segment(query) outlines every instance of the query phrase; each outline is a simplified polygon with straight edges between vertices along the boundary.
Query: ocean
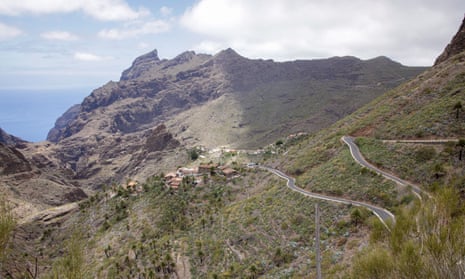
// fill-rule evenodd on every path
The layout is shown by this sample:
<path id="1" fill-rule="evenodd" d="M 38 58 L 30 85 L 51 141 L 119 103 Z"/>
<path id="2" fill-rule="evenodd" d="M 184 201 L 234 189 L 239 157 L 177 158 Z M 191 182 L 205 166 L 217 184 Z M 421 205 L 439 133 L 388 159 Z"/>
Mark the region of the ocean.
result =
<path id="1" fill-rule="evenodd" d="M 10 90 L 0 89 L 0 127 L 8 133 L 28 141 L 36 142 L 45 140 L 48 132 L 54 125 L 55 121 L 59 117 L 69 108 L 75 104 L 81 103 L 85 97 L 91 93 L 92 89 L 86 88 L 79 89 L 27 90 Z"/>

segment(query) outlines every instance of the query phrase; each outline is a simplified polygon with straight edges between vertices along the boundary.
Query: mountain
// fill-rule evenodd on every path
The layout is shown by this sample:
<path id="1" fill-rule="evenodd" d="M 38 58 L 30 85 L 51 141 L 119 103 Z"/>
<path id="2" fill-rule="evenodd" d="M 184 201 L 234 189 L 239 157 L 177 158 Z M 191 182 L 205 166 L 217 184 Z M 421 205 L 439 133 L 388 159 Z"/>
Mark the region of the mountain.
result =
<path id="1" fill-rule="evenodd" d="M 465 102 L 465 51 L 452 41 L 451 47 L 459 51 L 416 77 L 380 95 L 349 115 L 318 131 L 275 141 L 276 137 L 270 137 L 264 152 L 237 152 L 224 150 L 211 154 L 204 151 L 202 162 L 219 162 L 233 166 L 241 176 L 229 179 L 219 174 L 203 175 L 197 185 L 188 177 L 175 189 L 166 186 L 163 175 L 155 175 L 135 185 L 127 174 L 139 167 L 148 170 L 148 165 L 184 165 L 185 153 L 177 158 L 172 156 L 184 151 L 190 140 L 173 133 L 170 123 L 177 117 L 188 117 L 187 112 L 222 111 L 209 115 L 212 119 L 232 117 L 226 113 L 231 103 L 221 104 L 229 95 L 238 96 L 236 104 L 257 92 L 253 80 L 276 85 L 282 75 L 280 66 L 292 67 L 310 62 L 276 62 L 243 58 L 230 49 L 211 57 L 201 56 L 193 63 L 213 77 L 228 93 L 196 104 L 186 96 L 184 105 L 176 106 L 168 101 L 168 92 L 161 90 L 153 95 L 166 106 L 167 120 L 157 114 L 148 114 L 148 118 L 164 119 L 154 126 L 128 113 L 126 121 L 135 125 L 122 132 L 113 117 L 123 105 L 139 107 L 140 90 L 129 86 L 157 79 L 168 88 L 169 77 L 159 71 L 172 60 L 161 60 L 153 53 L 135 61 L 118 83 L 110 83 L 94 92 L 83 104 L 78 115 L 61 129 L 56 144 L 28 145 L 23 154 L 48 154 L 53 162 L 69 162 L 69 168 L 84 166 L 100 175 L 104 169 L 115 176 L 126 174 L 124 183 L 114 182 L 80 203 L 78 208 L 69 214 L 58 213 L 58 218 L 47 217 L 23 224 L 18 228 L 7 256 L 2 267 L 9 276 L 38 273 L 44 277 L 59 277 L 67 271 L 85 278 L 294 278 L 315 277 L 315 204 L 320 205 L 322 267 L 324 278 L 459 278 L 463 275 L 465 210 L 463 206 L 465 173 L 462 143 L 454 139 L 463 137 L 465 129 L 465 114 L 458 104 Z M 286 181 L 260 168 L 247 168 L 247 161 L 277 168 L 296 178 L 296 185 L 307 190 L 366 202 L 386 208 L 395 214 L 396 222 L 387 229 L 374 215 L 362 208 L 313 199 L 286 188 Z M 392 68 L 385 75 L 390 78 L 401 66 L 383 57 L 367 61 L 344 57 L 312 62 L 320 67 L 312 73 L 312 80 L 340 80 L 338 90 L 347 89 L 347 75 L 342 65 L 359 65 L 358 78 L 367 78 L 388 61 Z M 349 149 L 340 139 L 350 134 L 368 161 L 392 174 L 414 182 L 431 195 L 418 200 L 408 187 L 396 184 L 356 163 Z M 180 74 L 194 86 L 207 86 L 197 71 Z M 446 139 L 450 141 L 431 144 L 395 141 L 399 139 Z M 275 92 L 294 92 L 282 90 L 288 86 L 287 79 L 298 82 L 298 70 L 280 81 L 285 84 Z M 264 102 L 274 87 L 261 91 L 263 98 L 249 104 Z M 15 161 L 26 168 L 29 156 L 19 156 Z M 278 122 L 279 113 L 265 118 Z M 113 160 L 124 161 L 126 167 L 122 169 Z M 208 131 L 207 122 L 201 122 L 203 131 Z M 184 132 L 193 128 L 187 125 L 179 128 Z M 107 135 L 113 126 L 116 130 L 112 136 Z M 84 168 L 73 175 L 85 175 Z M 186 54 L 192 62 L 194 53 Z M 362 71 L 367 63 L 370 71 Z M 71 156 L 73 146 L 77 157 Z"/>
<path id="2" fill-rule="evenodd" d="M 465 48 L 465 17 L 458 31 L 454 36 L 452 40 L 446 47 L 442 54 L 436 59 L 435 64 L 436 65 L 448 59 L 453 56 L 462 53 Z"/>
<path id="3" fill-rule="evenodd" d="M 2 143 L 8 145 L 14 145 L 19 144 L 27 142 L 19 138 L 9 134 L 2 129 L 0 127 L 0 143 Z"/>
<path id="4" fill-rule="evenodd" d="M 459 38 L 465 32 L 463 23 L 458 32 L 434 66 L 417 77 L 382 95 L 332 126 L 293 144 L 286 152 L 271 163 L 296 178 L 296 184 L 307 190 L 355 200 L 361 200 L 387 208 L 396 214 L 396 223 L 388 232 L 371 220 L 365 220 L 365 227 L 369 232 L 369 238 L 366 242 L 360 241 L 356 245 L 360 251 L 346 267 L 336 265 L 331 268 L 335 271 L 346 268 L 343 278 L 413 278 L 417 276 L 424 278 L 455 278 L 465 269 L 464 263 L 454 260 L 465 256 L 464 250 L 446 248 L 463 246 L 463 234 L 465 219 L 463 202 L 465 198 L 465 167 L 463 163 L 463 144 L 460 140 L 465 136 L 465 115 L 461 104 L 465 103 L 465 46 Z M 420 200 L 408 189 L 385 179 L 355 163 L 348 148 L 341 141 L 341 137 L 346 135 L 353 136 L 362 153 L 368 162 L 391 174 L 413 182 L 431 195 Z M 442 140 L 431 145 L 427 140 Z M 414 144 L 411 140 L 424 140 Z"/>
<path id="5" fill-rule="evenodd" d="M 269 60 L 254 60 L 243 57 L 231 49 L 226 49 L 213 56 L 186 51 L 172 59 L 160 59 L 156 50 L 135 59 L 130 68 L 123 72 L 119 82 L 110 82 L 94 91 L 78 106 L 73 107 L 58 120 L 56 126 L 50 131 L 48 139 L 58 145 L 55 156 L 74 170 L 78 179 L 89 180 L 84 184 L 91 184 L 96 187 L 113 180 L 120 181 L 129 177 L 142 180 L 162 168 L 168 169 L 179 164 L 179 158 L 174 161 L 161 153 L 182 154 L 174 150 L 202 145 L 211 148 L 226 146 L 237 148 L 254 148 L 266 145 L 292 133 L 304 131 L 312 133 L 335 122 L 387 90 L 423 71 L 423 67 L 406 67 L 385 57 L 380 57 L 365 61 L 352 57 L 337 57 L 326 59 L 305 61 L 277 62 Z M 165 143 L 167 149 L 147 150 L 147 134 L 170 141 Z"/>
<path id="6" fill-rule="evenodd" d="M 47 140 L 52 141 L 50 142 L 55 142 L 59 139 L 60 131 L 66 128 L 66 125 L 77 117 L 81 109 L 81 105 L 80 104 L 76 104 L 68 109 L 65 113 L 57 119 L 53 128 L 48 132 L 47 136 Z"/>

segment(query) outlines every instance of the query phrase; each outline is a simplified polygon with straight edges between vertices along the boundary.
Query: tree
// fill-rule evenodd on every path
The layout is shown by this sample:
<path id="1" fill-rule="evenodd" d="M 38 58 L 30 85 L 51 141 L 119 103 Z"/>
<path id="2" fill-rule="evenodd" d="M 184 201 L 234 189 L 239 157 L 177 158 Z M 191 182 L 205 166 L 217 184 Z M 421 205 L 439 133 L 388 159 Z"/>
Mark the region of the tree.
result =
<path id="1" fill-rule="evenodd" d="M 465 145 L 465 139 L 460 139 L 457 144 L 458 147 L 460 148 L 459 153 L 459 158 L 460 162 L 462 160 L 462 156 Z"/>
<path id="2" fill-rule="evenodd" d="M 464 109 L 463 108 L 462 104 L 460 101 L 458 102 L 454 105 L 454 109 L 456 110 L 456 119 L 459 119 L 459 114 L 460 110 Z"/>
<path id="3" fill-rule="evenodd" d="M 199 155 L 196 149 L 192 149 L 189 153 L 189 156 L 192 161 L 194 161 L 198 159 L 199 157 Z"/>
<path id="4" fill-rule="evenodd" d="M 357 226 L 363 222 L 363 218 L 361 213 L 359 209 L 357 208 L 356 208 L 352 210 L 351 215 L 350 213 L 352 223 L 356 225 L 354 226 Z"/>

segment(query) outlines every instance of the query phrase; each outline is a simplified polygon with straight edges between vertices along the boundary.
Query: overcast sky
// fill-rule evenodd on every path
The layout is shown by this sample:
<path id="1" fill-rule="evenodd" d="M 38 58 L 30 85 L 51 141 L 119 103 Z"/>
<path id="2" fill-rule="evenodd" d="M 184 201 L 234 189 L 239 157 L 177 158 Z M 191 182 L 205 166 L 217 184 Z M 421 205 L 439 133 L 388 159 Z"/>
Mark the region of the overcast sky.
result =
<path id="1" fill-rule="evenodd" d="M 161 58 L 171 58 L 186 50 L 212 54 L 230 46 L 245 57 L 273 59 L 278 61 L 321 58 L 350 55 L 366 59 L 384 55 L 405 65 L 431 65 L 456 32 L 464 16 L 465 0 L 317 0 L 183 0 L 179 1 L 155 0 L 0 0 L 0 89 L 26 88 L 30 89 L 98 87 L 110 80 L 118 80 L 122 71 L 127 68 L 136 57 L 156 48 Z"/>

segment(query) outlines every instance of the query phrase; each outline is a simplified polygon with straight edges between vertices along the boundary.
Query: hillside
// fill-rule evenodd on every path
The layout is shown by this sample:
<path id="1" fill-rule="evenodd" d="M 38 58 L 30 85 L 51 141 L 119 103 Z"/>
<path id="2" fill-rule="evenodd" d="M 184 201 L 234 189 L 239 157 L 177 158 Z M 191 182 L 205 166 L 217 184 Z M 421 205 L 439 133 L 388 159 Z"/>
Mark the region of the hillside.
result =
<path id="1" fill-rule="evenodd" d="M 419 67 L 407 67 L 383 57 L 363 61 L 354 57 L 337 57 L 326 59 L 305 61 L 279 62 L 268 60 L 252 60 L 241 56 L 230 48 L 212 56 L 187 51 L 172 59 L 159 59 L 156 50 L 137 58 L 129 68 L 123 72 L 120 81 L 109 83 L 95 90 L 79 105 L 72 108 L 59 119 L 56 126 L 50 131 L 48 139 L 56 144 L 49 155 L 55 157 L 74 171 L 76 178 L 86 185 L 96 188 L 111 181 L 122 181 L 129 178 L 143 180 L 163 168 L 168 170 L 183 162 L 177 154 L 186 153 L 186 149 L 201 145 L 211 149 L 220 146 L 228 146 L 234 148 L 255 148 L 264 146 L 292 133 L 303 131 L 312 133 L 329 125 L 347 115 L 387 90 L 416 75 L 426 69 Z M 149 135 L 162 141 L 157 148 L 147 148 Z"/>
<path id="2" fill-rule="evenodd" d="M 465 255 L 462 249 L 456 249 L 451 247 L 462 247 L 465 215 L 463 209 L 465 167 L 463 163 L 463 144 L 461 140 L 465 134 L 465 118 L 462 105 L 465 101 L 465 44 L 454 38 L 445 51 L 455 50 L 456 54 L 439 56 L 446 58 L 416 78 L 385 94 L 329 128 L 300 141 L 291 147 L 282 158 L 278 158 L 272 162 L 297 178 L 297 184 L 309 191 L 320 192 L 381 205 L 395 212 L 397 222 L 390 234 L 382 233 L 372 224 L 367 225 L 371 227 L 370 242 L 354 259 L 352 274 L 348 278 L 461 278 L 464 268 L 462 259 Z M 381 178 L 354 163 L 348 150 L 340 141 L 342 135 L 350 135 L 357 137 L 356 141 L 368 161 L 381 168 L 402 178 L 412 181 L 434 197 L 419 203 L 408 189 L 387 181 L 375 181 Z M 430 144 L 396 140 L 449 139 L 449 142 Z M 457 34 L 463 34 L 464 24 Z"/>
<path id="3" fill-rule="evenodd" d="M 195 179 L 187 175 L 175 188 L 164 175 L 176 168 L 158 168 L 159 173 L 137 183 L 128 179 L 122 183 L 113 182 L 76 206 L 64 209 L 56 214 L 44 213 L 18 227 L 4 262 L 4 271 L 17 276 L 37 273 L 43 278 L 73 277 L 93 278 L 299 278 L 315 276 L 314 205 L 321 204 L 321 233 L 322 265 L 325 278 L 459 278 L 463 275 L 465 212 L 463 205 L 465 168 L 464 145 L 459 139 L 464 136 L 465 116 L 462 105 L 465 101 L 465 48 L 453 41 L 447 49 L 459 50 L 420 75 L 370 102 L 350 115 L 319 131 L 274 141 L 261 151 L 240 152 L 223 150 L 213 153 L 196 150 L 198 157 L 194 162 L 183 153 L 176 161 L 171 155 L 182 150 L 180 146 L 188 143 L 170 131 L 170 121 L 151 129 L 117 134 L 114 142 L 103 135 L 107 126 L 101 126 L 102 138 L 93 135 L 87 125 L 97 120 L 90 118 L 99 108 L 90 105 L 99 100 L 110 106 L 118 101 L 117 97 L 99 99 L 96 94 L 82 104 L 89 109 L 89 114 L 81 112 L 74 121 L 84 124 L 74 130 L 68 125 L 56 145 L 40 146 L 48 154 L 60 154 L 59 145 L 79 139 L 84 142 L 76 156 L 82 158 L 87 153 L 95 157 L 77 160 L 79 165 L 89 165 L 101 172 L 108 166 L 115 168 L 111 160 L 102 167 L 96 149 L 110 157 L 114 148 L 126 156 L 127 170 L 136 169 L 138 160 L 152 164 L 151 160 L 161 162 L 169 156 L 172 165 L 194 167 L 206 164 L 208 170 Z M 262 169 L 249 166 L 247 162 L 255 162 L 280 169 L 295 177 L 297 185 L 307 190 L 369 203 L 387 208 L 395 214 L 396 222 L 385 227 L 368 210 L 309 198 L 288 189 L 282 179 Z M 354 136 L 364 156 L 374 165 L 417 184 L 431 195 L 420 200 L 406 186 L 398 185 L 357 164 L 341 138 L 344 134 Z M 157 78 L 158 73 L 144 74 L 146 69 L 161 67 L 150 63 L 156 56 L 152 53 L 134 61 L 143 71 L 132 68 L 123 73 L 122 80 Z M 235 99 L 237 103 L 250 97 L 246 92 L 252 92 L 247 76 L 241 76 L 235 83 L 244 95 Z M 449 139 L 445 142 L 427 143 L 396 142 L 400 139 Z M 209 161 L 233 168 L 238 176 L 229 177 Z M 202 105 L 224 108 L 225 94 Z M 334 63 L 355 61 L 351 58 L 334 58 Z M 230 50 L 216 58 L 232 58 Z M 86 149 L 90 140 L 95 141 L 94 149 Z M 230 70 L 240 68 L 230 61 Z M 200 105 L 194 108 L 202 116 Z M 233 55 L 235 61 L 245 59 Z M 18 163 L 28 159 L 19 157 Z M 108 147 L 115 142 L 117 147 Z"/>
<path id="4" fill-rule="evenodd" d="M 81 200 L 87 198 L 87 194 L 72 181 L 72 176 L 69 170 L 60 168 L 56 163 L 43 155 L 38 153 L 29 153 L 23 141 L 20 149 L 0 142 L 0 200 L 4 199 L 8 200 L 17 218 L 23 218 L 34 214 L 50 207 L 57 206 Z M 23 153 L 30 154 L 30 157 L 23 156 Z"/>

